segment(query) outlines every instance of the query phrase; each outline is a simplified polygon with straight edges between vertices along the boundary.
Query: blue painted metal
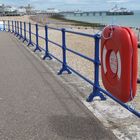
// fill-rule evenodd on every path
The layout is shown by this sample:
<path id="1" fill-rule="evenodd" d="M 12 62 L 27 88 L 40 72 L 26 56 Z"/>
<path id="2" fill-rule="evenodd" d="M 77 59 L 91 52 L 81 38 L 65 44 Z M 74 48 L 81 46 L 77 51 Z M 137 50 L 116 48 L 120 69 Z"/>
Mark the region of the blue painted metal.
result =
<path id="1" fill-rule="evenodd" d="M 49 55 L 60 63 L 62 64 L 63 62 L 52 54 Z"/>
<path id="2" fill-rule="evenodd" d="M 68 74 L 69 74 L 73 73 L 68 69 L 67 65 L 66 56 L 66 36 L 65 32 L 66 34 L 64 27 L 62 30 L 62 48 L 63 58 L 63 62 L 62 67 L 58 73 L 58 75 L 60 75 L 64 72 L 66 72 L 64 71 L 68 72 Z"/>
<path id="3" fill-rule="evenodd" d="M 45 40 L 45 37 L 43 37 L 39 35 L 38 36 L 38 37 L 44 40 Z"/>
<path id="4" fill-rule="evenodd" d="M 14 33 L 16 36 L 17 32 L 17 22 L 15 20 L 15 33 Z"/>
<path id="5" fill-rule="evenodd" d="M 3 31 L 6 31 L 5 25 L 5 21 L 3 21 Z"/>
<path id="6" fill-rule="evenodd" d="M 20 33 L 19 37 L 20 35 L 19 39 L 22 39 L 23 38 L 22 33 L 22 22 L 20 20 Z"/>
<path id="7" fill-rule="evenodd" d="M 62 48 L 62 46 L 60 44 L 56 43 L 53 41 L 48 39 L 48 42 L 54 45 L 60 47 L 58 48 Z"/>
<path id="8" fill-rule="evenodd" d="M 46 44 L 45 54 L 43 58 L 44 61 L 46 58 L 52 59 L 53 58 L 49 55 L 48 42 L 48 26 L 46 24 L 45 29 L 45 46 Z"/>
<path id="9" fill-rule="evenodd" d="M 26 22 L 24 22 L 24 37 L 23 42 L 27 41 L 26 36 Z"/>
<path id="10" fill-rule="evenodd" d="M 100 96 L 101 100 L 106 100 L 106 99 L 103 94 L 99 91 L 98 87 L 100 87 L 99 82 L 99 68 L 100 64 L 99 55 L 99 44 L 100 36 L 98 35 L 96 35 L 95 40 L 95 62 L 94 63 L 95 67 L 93 68 L 95 68 L 94 79 L 93 91 L 87 99 L 88 102 L 92 102 L 94 98 L 98 96 L 99 98 Z"/>
<path id="11" fill-rule="evenodd" d="M 20 36 L 20 26 L 19 28 L 20 24 L 18 20 L 18 36 Z"/>
<path id="12" fill-rule="evenodd" d="M 36 26 L 36 47 L 34 51 L 34 52 L 39 51 L 41 52 L 41 49 L 39 48 L 38 35 L 38 24 L 34 25 Z"/>
<path id="13" fill-rule="evenodd" d="M 12 33 L 14 33 L 14 24 L 12 20 Z"/>
<path id="14" fill-rule="evenodd" d="M 18 34 L 18 21 L 16 21 L 16 37 Z"/>
<path id="15" fill-rule="evenodd" d="M 31 32 L 31 34 L 35 36 L 36 38 L 36 33 Z M 38 36 L 39 38 L 39 35 Z"/>
<path id="16" fill-rule="evenodd" d="M 140 118 L 140 112 L 137 111 L 128 105 L 122 102 L 113 96 L 112 94 L 105 90 L 100 87 L 97 87 L 99 91 L 105 94 L 109 97 L 115 101 L 119 104 L 130 112 L 134 114 L 135 115 Z"/>
<path id="17" fill-rule="evenodd" d="M 19 21 L 17 21 L 17 33 L 16 35 L 18 38 L 19 34 Z"/>
<path id="18" fill-rule="evenodd" d="M 33 46 L 32 40 L 31 33 L 31 23 L 29 23 L 29 42 L 27 46 L 28 46 L 32 45 Z"/>
<path id="19" fill-rule="evenodd" d="M 60 29 L 62 30 L 56 28 L 45 26 L 45 31 L 46 33 L 45 38 L 41 36 L 39 36 L 38 31 L 38 25 L 36 25 L 36 33 L 32 33 L 31 30 L 31 25 L 29 22 L 29 30 L 30 31 L 26 30 L 26 23 L 24 23 L 24 40 L 25 38 L 28 40 L 26 37 L 26 32 L 30 33 L 29 34 L 29 45 L 35 45 L 37 50 L 39 49 L 45 51 L 45 55 L 47 56 L 48 55 L 53 58 L 60 62 L 62 64 L 62 68 L 58 74 L 62 74 L 65 70 L 66 71 L 69 73 L 73 72 L 83 79 L 91 85 L 93 86 L 93 91 L 90 95 L 87 100 L 89 102 L 93 101 L 93 99 L 97 96 L 101 98 L 101 100 L 106 100 L 104 94 L 106 95 L 118 103 L 132 113 L 137 116 L 140 117 L 140 112 L 139 112 L 132 108 L 128 105 L 115 98 L 112 94 L 105 90 L 100 87 L 99 80 L 99 68 L 100 64 L 99 55 L 99 46 L 100 36 L 97 34 L 93 35 L 77 32 L 69 31 L 64 29 Z M 93 59 L 86 56 L 82 54 L 70 49 L 66 47 L 66 32 L 69 33 L 83 36 L 90 37 L 95 39 L 95 58 Z M 92 81 L 81 74 L 75 70 L 71 67 L 67 65 L 67 60 L 66 51 L 68 51 L 81 57 L 94 63 L 95 67 L 94 74 L 94 81 Z M 48 34 L 48 28 L 51 29 L 52 29 L 63 32 L 62 33 L 62 46 L 49 39 Z M 49 52 L 48 47 L 48 42 L 52 43 L 53 44 L 58 47 L 62 48 L 63 61 L 62 59 L 62 61 L 55 56 L 50 53 Z M 46 48 L 44 49 L 40 47 L 38 42 L 39 37 L 46 40 Z M 15 34 L 19 34 L 18 30 L 19 30 L 18 22 L 15 22 Z M 31 38 L 31 34 L 37 35 L 36 36 L 36 43 L 32 42 Z M 3 22 L 5 30 L 10 28 L 7 26 L 5 26 L 5 21 Z M 139 78 L 137 82 L 140 83 L 140 79 Z M 22 30 L 22 27 L 21 28 Z"/>
<path id="20" fill-rule="evenodd" d="M 94 85 L 93 81 L 90 80 L 75 70 L 69 66 L 67 64 L 67 66 L 71 71 L 77 75 L 82 79 L 89 83 L 89 84 L 93 86 Z"/>
<path id="21" fill-rule="evenodd" d="M 86 59 L 90 61 L 95 63 L 96 61 L 93 59 L 86 56 L 75 51 L 68 48 L 66 48 L 66 50 L 74 54 L 76 54 L 76 55 Z"/>
<path id="22" fill-rule="evenodd" d="M 10 32 L 10 24 L 8 19 L 8 32 Z"/>
<path id="23" fill-rule="evenodd" d="M 63 29 L 60 29 L 52 27 L 47 27 L 50 29 L 56 30 L 57 31 L 61 31 Z"/>
<path id="24" fill-rule="evenodd" d="M 13 21 L 14 25 L 14 35 L 16 32 L 16 21 Z"/>
<path id="25" fill-rule="evenodd" d="M 78 32 L 67 30 L 66 31 L 67 33 L 71 33 L 72 34 L 84 36 L 94 38 L 96 37 L 96 34 L 92 35 L 93 34 L 89 34 Z"/>
<path id="26" fill-rule="evenodd" d="M 38 45 L 40 49 L 40 50 L 45 52 L 45 49 Z M 33 42 L 32 42 L 35 47 L 37 44 Z"/>

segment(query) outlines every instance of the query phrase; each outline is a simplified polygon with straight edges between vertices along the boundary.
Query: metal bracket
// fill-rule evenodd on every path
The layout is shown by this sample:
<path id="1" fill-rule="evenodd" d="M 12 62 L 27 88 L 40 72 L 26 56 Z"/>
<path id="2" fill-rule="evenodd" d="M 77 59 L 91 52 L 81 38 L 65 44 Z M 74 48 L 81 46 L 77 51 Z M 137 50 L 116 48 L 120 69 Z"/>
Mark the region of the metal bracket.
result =
<path id="1" fill-rule="evenodd" d="M 41 49 L 38 47 L 37 46 L 34 50 L 34 52 L 39 51 L 41 52 Z"/>
<path id="2" fill-rule="evenodd" d="M 31 46 L 30 45 L 34 46 L 32 42 L 29 42 L 27 46 Z"/>
<path id="3" fill-rule="evenodd" d="M 101 100 L 104 101 L 106 100 L 106 97 L 101 93 L 97 87 L 95 87 L 94 86 L 93 91 L 89 96 L 87 99 L 87 102 L 92 102 L 93 101 L 95 97 L 100 97 Z"/>
<path id="4" fill-rule="evenodd" d="M 68 68 L 66 65 L 63 65 L 61 69 L 58 73 L 58 75 L 62 75 L 64 73 L 62 72 L 67 72 L 68 74 L 72 74 L 72 73 Z"/>
<path id="5" fill-rule="evenodd" d="M 48 58 L 50 60 L 52 60 L 52 58 L 49 54 L 48 52 L 47 55 L 46 53 L 42 59 L 44 60 Z"/>

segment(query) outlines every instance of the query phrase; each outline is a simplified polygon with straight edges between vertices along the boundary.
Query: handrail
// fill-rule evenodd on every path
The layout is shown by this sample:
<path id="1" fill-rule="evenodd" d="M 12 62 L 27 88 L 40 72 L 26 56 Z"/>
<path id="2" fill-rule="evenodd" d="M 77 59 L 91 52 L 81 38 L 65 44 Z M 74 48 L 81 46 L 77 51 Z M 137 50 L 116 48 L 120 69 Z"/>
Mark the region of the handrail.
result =
<path id="1" fill-rule="evenodd" d="M 75 51 L 68 48 L 65 49 L 69 51 L 69 52 L 73 52 L 72 53 L 77 55 L 90 61 L 96 63 L 96 61 L 95 60 L 88 57 Z"/>
<path id="2" fill-rule="evenodd" d="M 135 115 L 140 118 L 140 112 L 138 111 L 137 111 L 128 105 L 115 98 L 112 94 L 100 87 L 99 80 L 99 69 L 100 65 L 99 52 L 100 48 L 99 47 L 101 36 L 98 34 L 93 34 L 95 35 L 90 34 L 72 31 L 63 28 L 61 29 L 50 27 L 47 25 L 43 26 L 41 25 L 28 23 L 20 21 L 9 21 L 4 20 L 3 23 L 3 30 L 6 31 L 13 33 L 20 39 L 23 39 L 23 42 L 26 41 L 28 42 L 28 46 L 30 45 L 35 46 L 35 50 L 33 51 L 44 51 L 45 53 L 43 59 L 49 58 L 50 59 L 54 58 L 55 59 L 62 64 L 62 68 L 60 70 L 58 74 L 62 74 L 65 70 L 69 75 L 72 72 L 76 74 L 87 82 L 93 87 L 93 91 L 90 95 L 87 100 L 89 102 L 93 101 L 93 100 L 95 96 L 99 96 L 101 99 L 102 100 L 106 100 L 104 94 L 111 98 L 112 99 L 126 109 Z M 76 35 L 93 38 L 93 41 L 95 41 L 95 54 L 94 58 L 91 58 L 87 56 L 73 50 L 69 48 L 67 48 L 66 39 L 66 33 L 70 33 Z M 67 64 L 67 52 L 73 53 L 74 54 L 93 63 L 94 67 L 94 81 L 91 80 L 84 76 L 73 68 Z M 60 31 L 62 35 L 62 44 L 59 44 L 49 39 L 48 29 Z M 54 55 L 49 52 L 49 43 L 50 43 L 61 49 L 62 49 L 62 60 L 61 60 Z M 39 27 L 45 28 L 44 29 L 45 33 L 45 37 L 39 35 Z M 39 45 L 39 39 L 41 39 L 45 40 L 45 49 Z M 33 32 L 32 31 L 32 25 L 35 26 L 35 33 Z M 35 35 L 35 42 L 32 41 L 32 35 Z M 140 79 L 138 79 L 137 83 L 140 83 Z M 27 23 L 28 25 L 28 30 L 27 27 Z M 27 32 L 28 34 L 28 39 L 27 36 Z"/>
<path id="3" fill-rule="evenodd" d="M 48 42 L 52 43 L 52 44 L 57 46 L 61 48 L 63 47 L 59 44 L 57 43 L 55 43 L 55 42 L 48 39 Z"/>
<path id="4" fill-rule="evenodd" d="M 89 34 L 78 32 L 67 30 L 65 31 L 68 33 L 70 33 L 83 36 L 94 38 L 96 37 L 96 34 L 92 35 L 93 34 Z"/>
<path id="5" fill-rule="evenodd" d="M 61 29 L 52 27 L 47 27 L 50 29 L 54 30 L 61 31 Z"/>

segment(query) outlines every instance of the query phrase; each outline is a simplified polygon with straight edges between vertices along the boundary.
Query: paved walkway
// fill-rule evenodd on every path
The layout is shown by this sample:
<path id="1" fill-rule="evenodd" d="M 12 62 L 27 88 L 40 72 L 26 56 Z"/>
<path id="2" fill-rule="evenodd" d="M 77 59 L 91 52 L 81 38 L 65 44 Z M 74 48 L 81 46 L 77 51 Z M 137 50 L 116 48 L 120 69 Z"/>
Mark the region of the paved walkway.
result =
<path id="1" fill-rule="evenodd" d="M 116 139 L 114 135 L 110 131 L 105 129 L 103 125 L 91 114 L 85 106 L 72 95 L 72 91 L 67 87 L 62 85 L 62 83 L 54 76 L 50 70 L 49 70 L 36 58 L 11 34 L 3 32 L 0 32 L 0 140 L 112 140 Z"/>

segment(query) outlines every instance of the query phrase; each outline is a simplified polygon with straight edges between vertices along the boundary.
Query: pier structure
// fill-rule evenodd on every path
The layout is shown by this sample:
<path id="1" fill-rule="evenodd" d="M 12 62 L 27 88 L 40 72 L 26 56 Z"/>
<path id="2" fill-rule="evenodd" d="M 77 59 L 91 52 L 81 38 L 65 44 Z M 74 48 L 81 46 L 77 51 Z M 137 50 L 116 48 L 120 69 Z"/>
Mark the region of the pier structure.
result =
<path id="1" fill-rule="evenodd" d="M 45 12 L 40 12 L 35 15 L 41 15 L 54 16 L 59 14 L 57 13 L 49 12 L 51 13 Z"/>
<path id="2" fill-rule="evenodd" d="M 64 12 L 60 12 L 60 14 L 64 15 L 68 15 L 81 16 L 91 16 L 91 15 L 95 16 L 99 15 L 97 16 L 103 16 L 104 15 L 108 16 L 112 16 L 127 15 L 134 15 L 134 12 L 132 11 L 128 12 L 130 11 L 117 11 L 119 12 L 115 11 L 114 12 L 108 11 L 76 11 L 78 12 L 73 11 L 69 12 L 70 11 L 66 12 L 68 11 Z"/>
<path id="3" fill-rule="evenodd" d="M 92 16 L 100 15 L 98 16 L 107 15 L 108 11 L 87 11 L 85 12 L 61 12 L 60 14 L 64 15 L 68 15 L 81 16 L 87 16 L 94 15 Z"/>

